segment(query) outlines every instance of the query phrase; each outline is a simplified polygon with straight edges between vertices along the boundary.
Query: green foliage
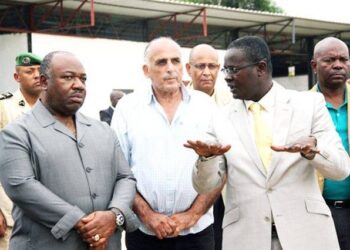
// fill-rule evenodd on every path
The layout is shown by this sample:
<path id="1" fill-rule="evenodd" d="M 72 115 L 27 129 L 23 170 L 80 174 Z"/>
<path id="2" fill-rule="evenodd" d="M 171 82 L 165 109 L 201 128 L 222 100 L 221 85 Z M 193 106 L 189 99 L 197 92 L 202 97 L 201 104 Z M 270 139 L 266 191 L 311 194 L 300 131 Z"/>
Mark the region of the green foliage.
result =
<path id="1" fill-rule="evenodd" d="M 238 8 L 253 10 L 266 11 L 276 13 L 283 13 L 283 10 L 279 7 L 272 1 L 274 0 L 183 0 L 181 1 L 188 2 L 206 4 L 224 6 Z"/>

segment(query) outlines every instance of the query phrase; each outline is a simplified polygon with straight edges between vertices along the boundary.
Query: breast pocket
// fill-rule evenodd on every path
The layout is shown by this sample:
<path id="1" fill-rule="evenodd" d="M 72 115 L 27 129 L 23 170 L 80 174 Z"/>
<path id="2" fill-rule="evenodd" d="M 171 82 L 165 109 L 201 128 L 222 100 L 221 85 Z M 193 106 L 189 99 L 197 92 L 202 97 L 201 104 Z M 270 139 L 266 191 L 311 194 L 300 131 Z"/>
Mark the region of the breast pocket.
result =
<path id="1" fill-rule="evenodd" d="M 289 132 L 287 140 L 287 144 L 292 143 L 293 143 L 298 139 L 302 137 L 308 136 L 310 135 L 310 131 L 308 129 L 304 128 L 298 128 L 296 129 L 291 129 L 293 130 Z"/>
<path id="2" fill-rule="evenodd" d="M 225 213 L 225 216 L 224 216 L 222 228 L 224 228 L 233 223 L 237 222 L 239 219 L 239 208 L 237 207 L 235 208 L 234 208 Z"/>

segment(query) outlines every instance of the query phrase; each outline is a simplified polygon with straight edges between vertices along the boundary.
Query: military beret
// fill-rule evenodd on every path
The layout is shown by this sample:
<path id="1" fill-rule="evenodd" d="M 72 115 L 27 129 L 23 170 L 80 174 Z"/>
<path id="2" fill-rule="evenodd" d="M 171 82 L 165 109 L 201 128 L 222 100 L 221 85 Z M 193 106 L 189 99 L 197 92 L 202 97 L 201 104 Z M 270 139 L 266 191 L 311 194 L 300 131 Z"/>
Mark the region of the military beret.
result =
<path id="1" fill-rule="evenodd" d="M 16 66 L 25 66 L 40 65 L 40 64 L 42 60 L 40 57 L 34 54 L 30 53 L 20 53 L 16 58 Z"/>

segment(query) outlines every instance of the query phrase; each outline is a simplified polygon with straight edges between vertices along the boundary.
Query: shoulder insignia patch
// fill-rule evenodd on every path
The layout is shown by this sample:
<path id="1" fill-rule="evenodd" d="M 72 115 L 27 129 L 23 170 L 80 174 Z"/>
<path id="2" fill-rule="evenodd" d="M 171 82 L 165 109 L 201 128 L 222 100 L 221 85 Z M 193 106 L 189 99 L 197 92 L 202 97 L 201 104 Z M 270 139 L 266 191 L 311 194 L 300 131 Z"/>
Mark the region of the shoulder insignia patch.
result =
<path id="1" fill-rule="evenodd" d="M 5 92 L 7 93 L 0 94 L 0 100 L 2 100 L 10 98 L 14 95 L 13 94 L 9 92 Z"/>

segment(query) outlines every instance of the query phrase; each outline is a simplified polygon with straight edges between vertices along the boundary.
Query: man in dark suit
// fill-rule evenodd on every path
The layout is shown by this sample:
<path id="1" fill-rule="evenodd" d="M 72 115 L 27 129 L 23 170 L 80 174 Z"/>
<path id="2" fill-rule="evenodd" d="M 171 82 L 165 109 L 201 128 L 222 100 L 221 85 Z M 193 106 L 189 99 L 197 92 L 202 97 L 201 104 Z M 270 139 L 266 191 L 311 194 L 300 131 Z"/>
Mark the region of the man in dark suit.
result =
<path id="1" fill-rule="evenodd" d="M 110 125 L 114 111 L 115 108 L 118 102 L 125 94 L 124 92 L 117 90 L 113 89 L 110 95 L 111 106 L 107 109 L 103 110 L 100 111 L 100 120 L 103 121 L 107 122 Z"/>

